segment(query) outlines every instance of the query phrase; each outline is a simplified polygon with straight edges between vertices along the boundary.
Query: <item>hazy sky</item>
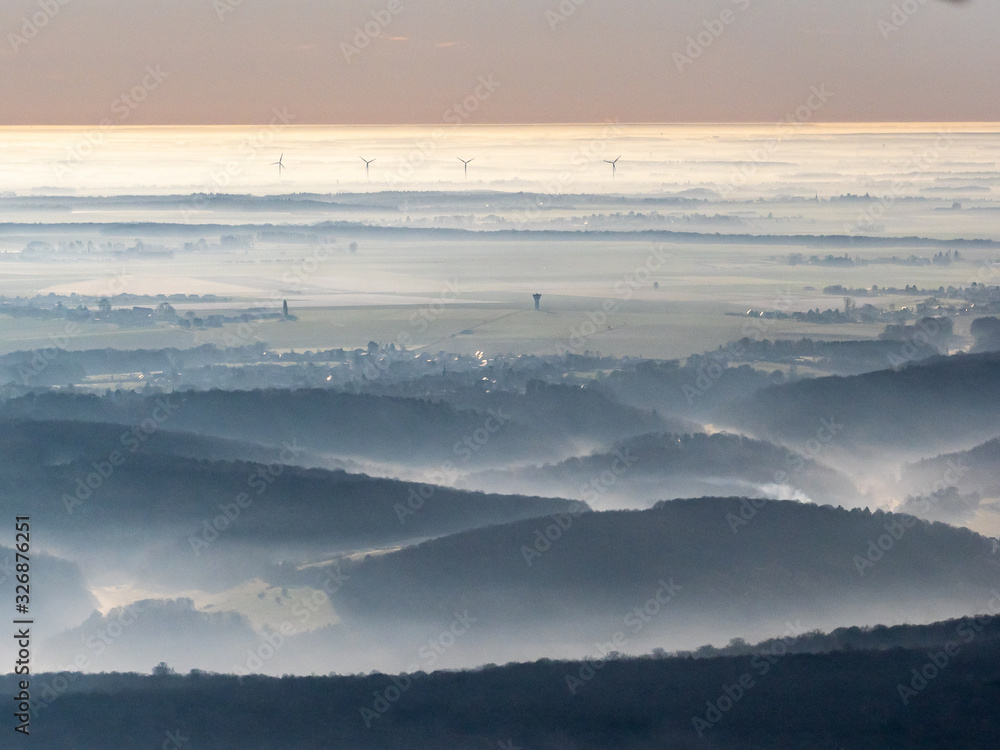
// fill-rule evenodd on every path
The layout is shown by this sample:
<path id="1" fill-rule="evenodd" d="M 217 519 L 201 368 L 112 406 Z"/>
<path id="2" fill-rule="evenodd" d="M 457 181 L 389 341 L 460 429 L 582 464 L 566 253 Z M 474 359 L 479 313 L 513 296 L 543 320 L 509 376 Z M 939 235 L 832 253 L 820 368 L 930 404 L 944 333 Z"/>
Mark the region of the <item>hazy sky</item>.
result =
<path id="1" fill-rule="evenodd" d="M 593 122 L 615 117 L 624 122 L 776 121 L 807 102 L 812 86 L 831 94 L 811 116 L 814 120 L 1000 120 L 1000 87 L 996 86 L 1000 5 L 992 0 L 953 3 L 937 0 L 602 0 L 124 0 L 7 0 L 0 11 L 1 124 L 228 124 L 270 122 L 276 109 L 287 111 L 295 123 L 435 123 L 458 117 L 465 122 Z M 467 100 L 468 111 L 451 108 Z"/>

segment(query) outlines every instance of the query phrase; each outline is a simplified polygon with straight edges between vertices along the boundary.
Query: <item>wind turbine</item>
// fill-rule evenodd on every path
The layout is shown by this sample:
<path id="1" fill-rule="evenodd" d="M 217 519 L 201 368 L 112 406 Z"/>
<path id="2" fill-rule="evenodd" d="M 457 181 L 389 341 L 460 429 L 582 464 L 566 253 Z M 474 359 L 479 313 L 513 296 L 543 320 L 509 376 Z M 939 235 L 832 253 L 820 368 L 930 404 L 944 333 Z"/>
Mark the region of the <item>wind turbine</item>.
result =
<path id="1" fill-rule="evenodd" d="M 283 162 L 283 152 L 278 161 L 271 164 L 271 166 L 279 166 L 279 181 L 282 175 L 282 170 L 285 169 Z"/>
<path id="2" fill-rule="evenodd" d="M 621 155 L 614 160 L 602 160 L 606 163 L 610 164 L 613 169 L 613 180 L 616 176 L 616 165 L 618 161 L 622 158 Z"/>
<path id="3" fill-rule="evenodd" d="M 466 160 L 459 157 L 458 160 L 463 162 L 464 168 L 465 179 L 467 180 L 468 170 L 468 164 L 475 160 L 475 157 L 471 159 Z"/>
<path id="4" fill-rule="evenodd" d="M 366 172 L 366 177 L 370 183 L 370 175 L 369 170 L 370 164 L 377 160 L 375 159 L 367 160 L 362 157 L 360 157 L 363 162 L 365 162 Z"/>

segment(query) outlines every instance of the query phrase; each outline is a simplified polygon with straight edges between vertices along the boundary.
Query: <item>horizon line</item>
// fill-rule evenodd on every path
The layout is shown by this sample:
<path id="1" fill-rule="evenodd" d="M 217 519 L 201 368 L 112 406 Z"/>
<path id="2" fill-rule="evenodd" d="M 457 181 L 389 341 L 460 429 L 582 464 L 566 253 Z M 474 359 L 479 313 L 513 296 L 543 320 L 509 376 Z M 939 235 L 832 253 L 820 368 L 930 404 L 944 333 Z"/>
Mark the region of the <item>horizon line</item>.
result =
<path id="1" fill-rule="evenodd" d="M 1000 126 L 1000 120 L 838 120 L 804 122 L 783 120 L 745 121 L 629 121 L 606 120 L 602 121 L 463 123 L 459 125 L 442 122 L 398 123 L 294 123 L 277 125 L 282 128 L 424 128 L 439 127 L 451 130 L 458 129 L 521 127 L 588 127 L 614 125 L 626 127 L 741 127 L 787 125 L 798 127 L 885 126 L 918 126 L 941 125 L 966 126 Z M 105 124 L 98 123 L 54 124 L 37 123 L 33 124 L 0 124 L 1 130 L 64 129 L 95 128 L 117 130 L 132 130 L 174 128 L 232 128 L 277 126 L 274 122 L 266 121 L 221 123 L 203 123 Z"/>

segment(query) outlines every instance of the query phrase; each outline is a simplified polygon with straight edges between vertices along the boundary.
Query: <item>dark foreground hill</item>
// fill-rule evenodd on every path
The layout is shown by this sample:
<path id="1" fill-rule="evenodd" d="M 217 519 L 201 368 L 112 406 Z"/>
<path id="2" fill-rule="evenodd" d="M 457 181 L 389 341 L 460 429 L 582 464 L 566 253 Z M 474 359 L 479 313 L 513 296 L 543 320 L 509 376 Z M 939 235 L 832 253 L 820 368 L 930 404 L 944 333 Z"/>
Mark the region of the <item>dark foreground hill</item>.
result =
<path id="1" fill-rule="evenodd" d="M 294 565 L 293 542 L 276 539 L 267 527 L 283 520 L 263 506 L 247 513 L 247 527 L 227 530 L 198 557 L 182 535 L 172 544 L 139 543 L 142 530 L 119 533 L 118 563 L 150 580 L 216 591 L 254 578 L 271 592 L 259 595 L 250 587 L 240 609 L 221 600 L 210 612 L 244 611 L 256 621 L 257 633 L 241 625 L 236 640 L 232 622 L 203 617 L 181 603 L 144 606 L 141 617 L 131 618 L 126 634 L 102 655 L 102 669 L 135 669 L 131 654 L 155 654 L 178 667 L 236 671 L 234 664 L 269 674 L 474 667 L 486 663 L 602 655 L 612 649 L 628 654 L 691 649 L 710 643 L 720 646 L 738 637 L 754 640 L 777 635 L 792 636 L 836 627 L 929 622 L 986 610 L 1000 588 L 1000 558 L 995 541 L 963 529 L 904 516 L 781 501 L 708 498 L 667 502 L 647 511 L 563 512 L 456 533 L 399 550 L 340 559 L 335 567 Z M 321 549 L 350 515 L 303 509 L 297 533 Z M 121 617 L 109 612 L 54 644 L 47 656 L 71 665 L 76 644 L 113 625 Z M 218 644 L 199 660 L 183 642 L 162 639 L 167 626 L 180 637 L 188 631 L 202 644 Z M 279 649 L 271 649 L 260 622 L 286 626 Z M 79 556 L 93 570 L 102 560 L 80 549 Z M 456 492 L 457 505 L 469 499 Z M 314 616 L 310 599 L 321 608 Z"/>
<path id="2" fill-rule="evenodd" d="M 453 612 L 468 612 L 475 622 L 440 660 L 449 667 L 479 662 L 592 653 L 619 631 L 625 635 L 624 653 L 640 653 L 659 646 L 671 650 L 709 641 L 723 643 L 735 636 L 758 638 L 790 628 L 799 632 L 852 624 L 924 622 L 982 610 L 1000 579 L 1000 558 L 995 541 L 961 528 L 926 522 L 907 516 L 780 501 L 753 501 L 735 498 L 666 501 L 647 511 L 614 511 L 523 521 L 457 534 L 354 563 L 347 568 L 352 580 L 334 596 L 334 605 L 348 629 L 366 632 L 388 646 L 394 632 L 438 632 L 449 624 Z M 418 647 L 418 642 L 400 645 L 400 659 Z"/>
<path id="3" fill-rule="evenodd" d="M 144 750 L 151 747 L 187 747 L 214 750 L 296 750 L 334 747 L 379 750 L 435 750 L 452 747 L 473 750 L 649 750 L 656 748 L 743 750 L 846 748 L 853 750 L 986 750 L 1000 745 L 1000 646 L 986 616 L 976 622 L 946 623 L 941 639 L 919 648 L 792 654 L 773 642 L 744 655 L 712 658 L 614 658 L 584 662 L 541 661 L 472 671 L 332 677 L 241 678 L 194 673 L 188 676 L 86 675 L 75 673 L 35 675 L 31 688 L 35 705 L 31 741 L 48 750 Z M 5 695 L 17 695 L 11 676 L 2 680 Z"/>

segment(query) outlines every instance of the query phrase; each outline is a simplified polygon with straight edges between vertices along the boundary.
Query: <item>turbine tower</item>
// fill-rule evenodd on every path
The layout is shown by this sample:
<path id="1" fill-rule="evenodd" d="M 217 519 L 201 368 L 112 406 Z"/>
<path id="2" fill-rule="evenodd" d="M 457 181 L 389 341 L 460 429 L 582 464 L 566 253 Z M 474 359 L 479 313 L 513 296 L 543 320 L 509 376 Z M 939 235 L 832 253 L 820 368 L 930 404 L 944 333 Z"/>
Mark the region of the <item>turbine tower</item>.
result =
<path id="1" fill-rule="evenodd" d="M 458 156 L 458 160 L 462 162 L 464 166 L 464 174 L 466 181 L 468 176 L 468 164 L 475 160 L 475 157 L 471 159 L 466 160 L 459 157 Z"/>
<path id="2" fill-rule="evenodd" d="M 368 160 L 363 157 L 360 157 L 365 164 L 366 170 L 366 177 L 370 183 L 370 174 L 369 170 L 370 168 L 370 164 L 377 160 L 375 159 Z"/>
<path id="3" fill-rule="evenodd" d="M 270 164 L 272 166 L 278 166 L 279 170 L 279 181 L 281 178 L 283 169 L 285 169 L 283 162 L 283 153 L 278 161 Z"/>
<path id="4" fill-rule="evenodd" d="M 613 170 L 613 180 L 616 176 L 616 168 L 617 162 L 622 158 L 621 155 L 614 160 L 604 160 L 604 162 L 610 164 Z"/>

